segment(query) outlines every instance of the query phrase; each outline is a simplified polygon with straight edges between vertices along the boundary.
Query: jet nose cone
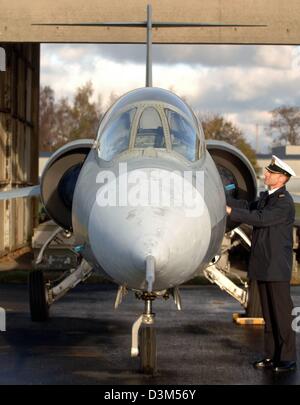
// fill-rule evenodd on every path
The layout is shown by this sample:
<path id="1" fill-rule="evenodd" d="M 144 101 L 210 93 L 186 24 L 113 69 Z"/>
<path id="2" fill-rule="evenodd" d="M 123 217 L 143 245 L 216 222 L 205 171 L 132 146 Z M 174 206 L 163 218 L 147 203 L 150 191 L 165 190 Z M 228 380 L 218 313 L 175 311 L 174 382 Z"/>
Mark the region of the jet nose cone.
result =
<path id="1" fill-rule="evenodd" d="M 133 263 L 136 268 L 144 268 L 145 262 L 145 258 L 148 256 L 152 256 L 156 258 L 155 264 L 156 272 L 158 272 L 168 263 L 170 251 L 169 244 L 167 239 L 162 237 L 160 227 L 157 227 L 154 233 L 140 236 L 132 245 L 131 248 L 131 255 Z"/>
<path id="2" fill-rule="evenodd" d="M 139 289 L 146 289 L 146 258 L 152 256 L 155 260 L 155 275 L 154 290 L 162 290 L 180 284 L 191 277 L 200 265 L 206 254 L 210 242 L 211 230 L 210 217 L 200 192 L 198 198 L 202 204 L 200 209 L 196 215 L 191 215 L 181 207 L 174 206 L 174 202 L 176 191 L 167 188 L 164 192 L 169 195 L 170 204 L 166 206 L 155 206 L 148 204 L 136 206 L 131 200 L 124 206 L 102 206 L 96 201 L 90 213 L 88 232 L 90 245 L 97 260 L 103 268 L 117 283 L 126 285 L 130 288 Z M 139 186 L 135 185 L 135 193 L 143 194 L 143 184 L 139 183 Z"/>

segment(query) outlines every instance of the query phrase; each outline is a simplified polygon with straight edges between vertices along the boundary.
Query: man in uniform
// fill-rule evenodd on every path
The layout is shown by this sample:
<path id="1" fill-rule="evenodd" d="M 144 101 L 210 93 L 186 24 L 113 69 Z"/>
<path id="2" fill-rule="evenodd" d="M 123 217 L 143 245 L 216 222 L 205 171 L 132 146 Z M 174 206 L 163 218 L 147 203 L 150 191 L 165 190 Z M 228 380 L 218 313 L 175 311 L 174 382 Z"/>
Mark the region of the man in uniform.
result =
<path id="1" fill-rule="evenodd" d="M 272 156 L 272 162 L 266 167 L 264 183 L 268 186 L 268 190 L 261 193 L 259 199 L 252 203 L 239 200 L 228 200 L 227 213 L 233 221 L 248 224 L 253 226 L 252 242 L 248 277 L 252 280 L 257 280 L 263 315 L 265 322 L 265 348 L 266 354 L 265 358 L 254 363 L 254 367 L 262 369 L 271 368 L 276 372 L 289 371 L 296 369 L 296 350 L 295 333 L 292 329 L 292 311 L 293 305 L 290 294 L 290 284 L 293 256 L 293 227 L 295 216 L 295 211 L 293 199 L 286 189 L 285 184 L 295 173 L 287 164 L 275 156 Z"/>

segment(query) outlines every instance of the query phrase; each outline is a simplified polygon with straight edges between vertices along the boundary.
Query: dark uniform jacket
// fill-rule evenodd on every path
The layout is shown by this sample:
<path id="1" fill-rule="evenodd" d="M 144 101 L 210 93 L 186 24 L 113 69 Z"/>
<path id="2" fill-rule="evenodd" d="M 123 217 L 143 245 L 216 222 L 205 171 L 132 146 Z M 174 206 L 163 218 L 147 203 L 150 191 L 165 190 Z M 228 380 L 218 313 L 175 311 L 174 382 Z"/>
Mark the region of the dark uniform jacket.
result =
<path id="1" fill-rule="evenodd" d="M 249 265 L 249 278 L 253 280 L 268 281 L 289 281 L 291 276 L 293 257 L 293 226 L 295 218 L 295 209 L 293 199 L 284 186 L 269 196 L 268 191 L 260 193 L 260 198 L 256 201 L 252 203 L 242 200 L 235 200 L 230 217 L 234 221 L 251 225 L 253 229 L 250 260 Z M 231 205 L 230 199 L 227 204 Z"/>

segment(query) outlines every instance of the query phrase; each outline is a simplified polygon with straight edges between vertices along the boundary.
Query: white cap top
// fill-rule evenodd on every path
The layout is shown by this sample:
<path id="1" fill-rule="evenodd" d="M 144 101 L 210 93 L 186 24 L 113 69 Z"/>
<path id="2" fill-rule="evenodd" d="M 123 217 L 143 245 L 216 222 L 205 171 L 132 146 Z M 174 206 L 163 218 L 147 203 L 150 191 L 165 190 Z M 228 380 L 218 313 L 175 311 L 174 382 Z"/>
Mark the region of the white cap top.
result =
<path id="1" fill-rule="evenodd" d="M 296 174 L 292 168 L 286 163 L 273 154 L 272 156 L 272 160 L 269 166 L 268 166 L 265 168 L 271 172 L 287 174 L 288 175 L 292 176 L 296 176 Z"/>

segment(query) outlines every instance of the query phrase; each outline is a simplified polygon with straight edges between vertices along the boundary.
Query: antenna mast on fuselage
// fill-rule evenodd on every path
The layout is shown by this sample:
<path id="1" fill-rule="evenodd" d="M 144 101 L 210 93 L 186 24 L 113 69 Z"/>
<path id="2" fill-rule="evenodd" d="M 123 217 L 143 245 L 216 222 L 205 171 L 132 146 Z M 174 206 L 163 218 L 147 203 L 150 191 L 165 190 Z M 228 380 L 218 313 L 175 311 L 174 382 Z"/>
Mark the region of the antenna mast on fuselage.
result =
<path id="1" fill-rule="evenodd" d="M 147 46 L 146 65 L 146 87 L 152 87 L 152 6 L 148 4 L 147 7 Z"/>

